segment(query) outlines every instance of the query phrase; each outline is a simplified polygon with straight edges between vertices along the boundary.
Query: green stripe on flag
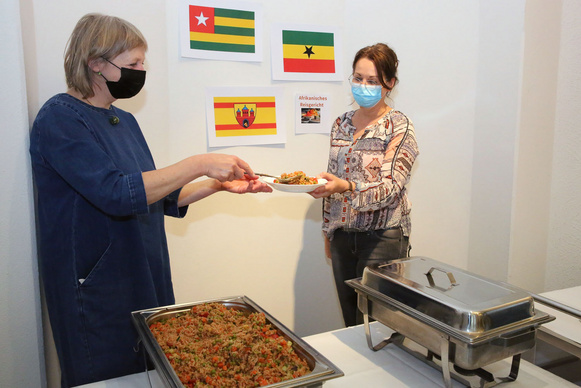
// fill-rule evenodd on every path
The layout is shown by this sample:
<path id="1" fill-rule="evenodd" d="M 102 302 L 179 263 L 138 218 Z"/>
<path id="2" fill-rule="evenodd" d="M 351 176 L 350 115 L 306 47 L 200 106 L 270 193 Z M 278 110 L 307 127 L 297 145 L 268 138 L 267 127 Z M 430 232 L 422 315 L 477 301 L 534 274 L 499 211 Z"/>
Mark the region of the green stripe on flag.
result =
<path id="1" fill-rule="evenodd" d="M 231 27 L 225 26 L 220 26 L 216 25 L 214 29 L 214 33 L 217 34 L 231 35 L 244 36 L 255 36 L 255 30 L 250 28 Z"/>
<path id="2" fill-rule="evenodd" d="M 313 32 L 301 31 L 295 31 L 283 30 L 283 44 L 311 45 L 328 46 L 334 46 L 334 34 L 332 33 Z"/>
<path id="3" fill-rule="evenodd" d="M 213 51 L 237 52 L 244 53 L 255 53 L 255 45 L 228 44 L 224 43 L 205 42 L 199 41 L 190 41 L 190 48 L 193 49 Z"/>
<path id="4" fill-rule="evenodd" d="M 214 16 L 217 17 L 224 17 L 241 19 L 254 20 L 254 12 L 248 11 L 244 11 L 227 9 L 215 8 L 214 11 Z"/>

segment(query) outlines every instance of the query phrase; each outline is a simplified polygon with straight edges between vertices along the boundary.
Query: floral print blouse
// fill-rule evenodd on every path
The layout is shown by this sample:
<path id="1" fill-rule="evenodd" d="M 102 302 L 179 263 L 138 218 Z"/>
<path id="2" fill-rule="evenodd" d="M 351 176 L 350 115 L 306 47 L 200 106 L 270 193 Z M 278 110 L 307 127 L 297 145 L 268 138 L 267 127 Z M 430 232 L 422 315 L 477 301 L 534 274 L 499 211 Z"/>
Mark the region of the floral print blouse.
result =
<path id="1" fill-rule="evenodd" d="M 328 173 L 355 183 L 356 188 L 353 192 L 337 193 L 323 200 L 323 231 L 331 240 L 335 230 L 340 228 L 359 231 L 365 231 L 401 227 L 405 236 L 409 236 L 411 232 L 411 222 L 410 218 L 411 204 L 408 199 L 405 186 L 409 181 L 413 164 L 419 153 L 412 121 L 402 113 L 396 110 L 391 110 L 375 123 L 366 128 L 362 136 L 358 140 L 353 140 L 353 135 L 356 129 L 351 120 L 356 111 L 348 111 L 338 118 L 332 127 Z"/>

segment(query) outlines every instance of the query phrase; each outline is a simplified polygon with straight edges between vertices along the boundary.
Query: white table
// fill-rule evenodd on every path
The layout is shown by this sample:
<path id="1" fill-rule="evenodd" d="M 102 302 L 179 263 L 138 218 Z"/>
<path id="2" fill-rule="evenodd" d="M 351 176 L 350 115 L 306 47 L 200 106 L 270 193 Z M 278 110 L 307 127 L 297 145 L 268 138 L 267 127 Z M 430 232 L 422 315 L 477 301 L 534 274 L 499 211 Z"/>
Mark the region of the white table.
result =
<path id="1" fill-rule="evenodd" d="M 377 352 L 370 350 L 367 345 L 364 326 L 353 327 L 310 336 L 303 338 L 307 342 L 344 372 L 344 376 L 326 381 L 322 388 L 385 387 L 395 388 L 400 387 L 444 387 L 441 372 L 427 365 L 396 346 L 389 345 Z M 515 381 L 503 386 L 510 388 L 579 387 L 530 363 L 521 360 L 518 377 Z M 82 386 L 84 388 L 139 388 L 150 387 L 146 372 Z M 488 366 L 484 369 L 498 376 L 506 376 L 509 372 L 511 358 Z M 391 330 L 377 322 L 371 324 L 372 337 L 378 340 L 391 334 Z M 163 384 L 155 371 L 149 372 L 152 388 L 164 388 Z M 453 387 L 463 387 L 458 381 L 453 381 Z"/>
<path id="2" fill-rule="evenodd" d="M 538 345 L 535 352 L 525 355 L 526 359 L 538 365 L 542 365 L 549 368 L 550 364 L 560 369 L 564 373 L 571 374 L 571 380 L 580 375 L 569 368 L 575 368 L 575 362 L 571 355 L 581 359 L 581 286 L 570 288 L 542 293 L 535 297 L 535 308 L 543 311 L 555 317 L 555 320 L 541 326 L 537 333 Z M 558 302 L 557 308 L 552 308 L 553 302 Z"/>
<path id="3" fill-rule="evenodd" d="M 551 331 L 560 337 L 568 339 L 572 344 L 576 344 L 581 350 L 581 322 L 579 318 L 573 316 L 553 308 L 543 302 L 535 301 L 535 307 L 557 318 L 553 321 L 542 326 L 543 331 Z M 581 286 L 542 293 L 541 296 L 575 309 L 581 312 Z"/>

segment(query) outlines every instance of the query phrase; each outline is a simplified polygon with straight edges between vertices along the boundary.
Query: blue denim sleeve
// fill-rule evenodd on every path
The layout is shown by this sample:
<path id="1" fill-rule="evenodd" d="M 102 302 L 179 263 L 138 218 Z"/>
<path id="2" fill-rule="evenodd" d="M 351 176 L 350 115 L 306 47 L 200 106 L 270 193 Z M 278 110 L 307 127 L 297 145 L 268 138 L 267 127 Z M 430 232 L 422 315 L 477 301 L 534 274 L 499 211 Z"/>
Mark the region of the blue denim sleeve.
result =
<path id="1" fill-rule="evenodd" d="M 109 215 L 122 216 L 148 213 L 148 206 L 142 176 L 143 171 L 156 169 L 146 144 L 140 140 L 141 132 L 136 122 L 129 120 L 118 125 L 115 132 L 101 125 L 97 118 L 82 114 L 72 106 L 55 104 L 40 112 L 35 121 L 31 135 L 37 137 L 34 143 L 36 148 L 35 153 L 45 167 L 53 170 L 76 191 L 96 207 Z"/>
<path id="2" fill-rule="evenodd" d="M 168 216 L 179 218 L 183 218 L 187 214 L 188 206 L 179 207 L 178 204 L 179 195 L 181 191 L 181 188 L 169 194 L 165 199 L 164 204 L 164 214 Z"/>

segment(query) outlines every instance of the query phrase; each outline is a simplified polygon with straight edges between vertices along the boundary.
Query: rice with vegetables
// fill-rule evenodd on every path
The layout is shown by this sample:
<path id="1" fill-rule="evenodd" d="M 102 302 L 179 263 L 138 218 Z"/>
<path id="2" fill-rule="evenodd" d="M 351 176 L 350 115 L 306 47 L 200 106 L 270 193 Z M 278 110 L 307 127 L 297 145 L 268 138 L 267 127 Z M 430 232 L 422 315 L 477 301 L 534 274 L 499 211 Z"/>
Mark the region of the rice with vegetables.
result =
<path id="1" fill-rule="evenodd" d="M 297 171 L 290 173 L 285 173 L 281 174 L 280 179 L 291 179 L 286 184 L 306 185 L 317 184 L 318 182 L 317 178 L 307 176 L 303 171 Z M 277 180 L 275 180 L 275 183 L 281 183 Z"/>
<path id="2" fill-rule="evenodd" d="M 281 336 L 271 324 L 267 322 L 264 314 L 259 312 L 247 314 L 239 310 L 231 309 L 220 303 L 206 303 L 192 307 L 188 312 L 150 324 L 150 329 L 182 383 L 186 387 L 257 387 L 295 378 L 309 373 L 310 369 L 306 362 L 295 353 L 292 342 Z"/>

